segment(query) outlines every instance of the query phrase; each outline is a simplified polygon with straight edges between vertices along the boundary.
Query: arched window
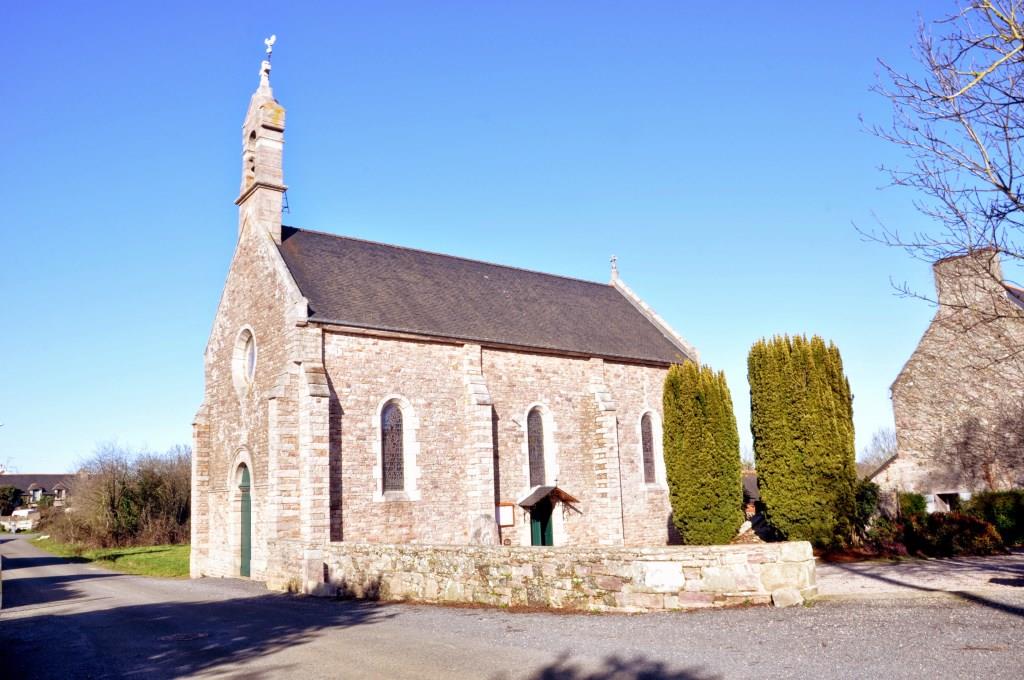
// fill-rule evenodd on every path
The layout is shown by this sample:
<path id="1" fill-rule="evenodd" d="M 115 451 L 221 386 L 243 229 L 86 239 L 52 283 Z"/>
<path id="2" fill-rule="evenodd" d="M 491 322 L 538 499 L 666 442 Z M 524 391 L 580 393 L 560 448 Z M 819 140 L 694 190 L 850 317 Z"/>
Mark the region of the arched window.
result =
<path id="1" fill-rule="evenodd" d="M 243 357 L 244 365 L 244 375 L 247 381 L 251 382 L 255 374 L 256 349 L 254 339 L 251 333 L 247 333 L 247 336 L 244 341 Z"/>
<path id="2" fill-rule="evenodd" d="M 652 484 L 656 483 L 656 472 L 654 452 L 654 444 L 652 420 L 650 413 L 645 413 L 641 419 L 641 436 L 643 463 L 643 474 L 645 483 Z"/>
<path id="3" fill-rule="evenodd" d="M 543 427 L 543 419 L 540 410 L 535 408 L 530 411 L 527 418 L 527 426 L 529 469 L 529 482 L 531 487 L 545 484 L 544 436 Z"/>
<path id="4" fill-rule="evenodd" d="M 254 129 L 249 135 L 246 143 L 245 164 L 244 172 L 245 173 L 243 190 L 245 188 L 255 180 L 256 168 L 256 133 Z"/>
<path id="5" fill-rule="evenodd" d="M 393 491 L 401 491 L 405 489 L 404 472 L 403 445 L 403 417 L 401 409 L 396 403 L 390 402 L 384 406 L 381 415 L 382 469 L 382 487 L 384 492 Z"/>

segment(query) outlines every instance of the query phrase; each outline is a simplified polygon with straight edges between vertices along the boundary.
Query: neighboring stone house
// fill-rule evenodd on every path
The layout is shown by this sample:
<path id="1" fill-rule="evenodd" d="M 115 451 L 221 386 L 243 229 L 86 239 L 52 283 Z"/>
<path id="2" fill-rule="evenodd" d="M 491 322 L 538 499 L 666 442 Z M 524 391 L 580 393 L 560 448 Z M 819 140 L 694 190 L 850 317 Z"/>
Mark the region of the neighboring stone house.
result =
<path id="1" fill-rule="evenodd" d="M 897 454 L 872 476 L 885 489 L 915 492 L 926 495 L 931 510 L 951 510 L 974 491 L 1024 487 L 1024 291 L 1004 282 L 997 251 L 981 250 L 967 256 L 942 260 L 934 265 L 938 307 L 935 317 L 891 387 L 897 438 Z"/>
<path id="2" fill-rule="evenodd" d="M 662 385 L 669 365 L 699 358 L 696 351 L 651 310 L 613 273 L 609 285 L 282 226 L 285 109 L 273 98 L 266 61 L 244 122 L 238 241 L 205 353 L 205 399 L 195 418 L 192 493 L 192 575 L 244 575 L 283 586 L 301 569 L 317 572 L 327 547 L 335 543 L 630 546 L 665 545 L 670 539 L 670 510 L 661 449 Z"/>
<path id="3" fill-rule="evenodd" d="M 44 497 L 52 497 L 55 507 L 66 503 L 76 475 L 66 473 L 50 474 L 46 473 L 26 474 L 5 474 L 0 474 L 0 487 L 9 486 L 13 487 L 21 493 L 21 505 L 35 505 L 41 502 Z"/>

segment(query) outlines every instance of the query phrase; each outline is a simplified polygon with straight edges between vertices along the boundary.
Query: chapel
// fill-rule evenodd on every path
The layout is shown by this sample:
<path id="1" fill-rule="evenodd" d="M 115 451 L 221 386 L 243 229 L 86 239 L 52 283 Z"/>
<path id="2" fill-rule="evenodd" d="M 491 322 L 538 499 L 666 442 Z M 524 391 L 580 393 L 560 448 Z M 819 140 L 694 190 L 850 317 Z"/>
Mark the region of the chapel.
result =
<path id="1" fill-rule="evenodd" d="M 206 349 L 204 399 L 194 419 L 191 575 L 240 576 L 283 584 L 290 555 L 316 566 L 319 553 L 333 543 L 546 546 L 665 546 L 672 534 L 661 434 L 663 381 L 671 364 L 698 360 L 697 352 L 622 281 L 614 267 L 609 283 L 592 282 L 283 225 L 285 109 L 273 97 L 268 53 L 243 123 L 237 242 Z"/>

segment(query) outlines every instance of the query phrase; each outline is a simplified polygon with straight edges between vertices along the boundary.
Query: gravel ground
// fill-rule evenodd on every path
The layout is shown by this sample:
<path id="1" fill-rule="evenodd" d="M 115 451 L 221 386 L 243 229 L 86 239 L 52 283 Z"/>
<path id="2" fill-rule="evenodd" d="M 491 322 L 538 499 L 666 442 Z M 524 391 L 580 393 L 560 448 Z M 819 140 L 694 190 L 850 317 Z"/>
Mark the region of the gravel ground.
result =
<path id="1" fill-rule="evenodd" d="M 1024 550 L 1018 549 L 1008 555 L 987 557 L 964 557 L 940 559 L 907 559 L 893 562 L 882 560 L 843 564 L 818 564 L 816 569 L 819 594 L 828 597 L 847 597 L 854 596 L 877 597 L 911 596 L 922 593 L 959 592 L 1010 593 L 1024 589 Z"/>
<path id="2" fill-rule="evenodd" d="M 48 557 L 23 541 L 0 538 L 4 564 L 4 609 L 0 616 L 0 664 L 5 676 L 98 678 L 133 677 L 473 678 L 587 680 L 829 677 L 834 678 L 1020 677 L 1024 658 L 1024 587 L 971 594 L 821 601 L 810 606 L 782 610 L 757 608 L 630 616 L 507 612 L 501 610 L 341 602 L 266 593 L 257 583 L 229 580 L 172 581 L 120 575 Z"/>

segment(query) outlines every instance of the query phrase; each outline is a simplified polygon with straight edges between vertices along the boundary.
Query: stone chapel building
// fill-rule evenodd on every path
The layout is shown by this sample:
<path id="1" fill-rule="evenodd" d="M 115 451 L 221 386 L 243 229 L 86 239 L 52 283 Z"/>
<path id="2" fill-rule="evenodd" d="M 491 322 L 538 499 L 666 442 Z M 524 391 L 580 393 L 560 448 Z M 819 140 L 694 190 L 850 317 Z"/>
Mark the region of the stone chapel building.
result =
<path id="1" fill-rule="evenodd" d="M 885 490 L 923 493 L 931 511 L 950 511 L 976 491 L 1024 487 L 1024 351 L 1024 291 L 1004 281 L 998 251 L 982 249 L 968 255 L 940 260 L 934 264 L 938 309 L 923 337 L 891 386 L 897 438 L 897 453 L 872 476 Z"/>
<path id="2" fill-rule="evenodd" d="M 662 385 L 669 365 L 698 359 L 697 353 L 614 274 L 607 285 L 282 225 L 284 109 L 273 97 L 266 60 L 244 121 L 238 240 L 205 353 L 205 398 L 194 420 L 191 575 L 247 576 L 281 586 L 298 556 L 315 570 L 320 552 L 334 542 L 377 543 L 636 546 L 668 543 L 670 510 L 661 449 Z"/>

